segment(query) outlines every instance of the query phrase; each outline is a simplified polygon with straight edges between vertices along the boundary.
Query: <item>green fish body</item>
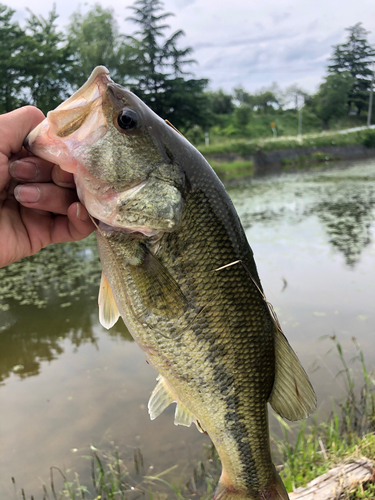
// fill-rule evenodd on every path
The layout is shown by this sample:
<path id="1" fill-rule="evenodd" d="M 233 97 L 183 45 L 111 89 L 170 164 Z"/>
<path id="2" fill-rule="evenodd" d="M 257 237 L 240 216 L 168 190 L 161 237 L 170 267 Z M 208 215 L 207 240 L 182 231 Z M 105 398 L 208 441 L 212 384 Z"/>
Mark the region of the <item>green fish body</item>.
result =
<path id="1" fill-rule="evenodd" d="M 172 402 L 176 402 L 175 423 L 189 426 L 194 422 L 199 430 L 208 433 L 220 456 L 223 470 L 214 499 L 288 499 L 287 494 L 271 460 L 268 425 L 267 402 L 280 415 L 291 420 L 306 418 L 316 407 L 315 394 L 302 367 L 274 318 L 265 299 L 251 250 L 234 207 L 221 182 L 200 153 L 172 127 L 157 116 L 138 98 L 110 80 L 106 68 L 98 67 L 80 90 L 55 110 L 28 137 L 26 147 L 37 155 L 60 164 L 62 168 L 74 173 L 80 198 L 97 222 L 97 237 L 103 273 L 99 296 L 100 320 L 105 327 L 111 327 L 121 315 L 132 335 L 158 373 L 158 381 L 149 401 L 149 414 L 153 420 Z"/>

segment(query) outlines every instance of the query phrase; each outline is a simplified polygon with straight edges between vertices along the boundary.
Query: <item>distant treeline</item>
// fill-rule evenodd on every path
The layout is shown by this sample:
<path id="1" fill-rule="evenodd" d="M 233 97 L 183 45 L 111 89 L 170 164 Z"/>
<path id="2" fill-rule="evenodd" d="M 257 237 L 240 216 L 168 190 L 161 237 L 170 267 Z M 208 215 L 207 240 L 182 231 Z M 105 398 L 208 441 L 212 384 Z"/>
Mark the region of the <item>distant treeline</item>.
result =
<path id="1" fill-rule="evenodd" d="M 203 141 L 205 132 L 209 130 L 216 136 L 253 137 L 276 134 L 296 134 L 296 113 L 303 104 L 305 132 L 330 127 L 339 120 L 351 116 L 359 120 L 366 118 L 372 74 L 371 64 L 375 57 L 375 51 L 367 42 L 367 33 L 360 23 L 348 29 L 348 42 L 335 46 L 328 68 L 328 74 L 317 93 L 311 96 L 296 84 L 282 91 L 275 82 L 270 87 L 251 94 L 241 87 L 235 88 L 232 93 L 207 90 L 208 79 L 195 79 L 189 69 L 196 61 L 191 57 L 192 47 L 181 48 L 182 29 L 166 37 L 169 27 L 165 20 L 174 14 L 164 12 L 161 0 L 137 0 L 130 9 L 128 19 L 136 25 L 134 33 L 128 35 L 121 33 L 113 11 L 96 4 L 83 15 L 79 9 L 72 14 L 69 25 L 61 32 L 55 23 L 58 16 L 54 7 L 47 17 L 37 16 L 30 11 L 28 17 L 22 26 L 14 18 L 15 11 L 0 3 L 0 113 L 6 112 L 25 104 L 34 104 L 46 112 L 54 108 L 85 82 L 94 67 L 98 65 L 106 65 L 114 81 L 133 91 L 162 117 L 169 120 L 192 140 L 199 143 Z"/>

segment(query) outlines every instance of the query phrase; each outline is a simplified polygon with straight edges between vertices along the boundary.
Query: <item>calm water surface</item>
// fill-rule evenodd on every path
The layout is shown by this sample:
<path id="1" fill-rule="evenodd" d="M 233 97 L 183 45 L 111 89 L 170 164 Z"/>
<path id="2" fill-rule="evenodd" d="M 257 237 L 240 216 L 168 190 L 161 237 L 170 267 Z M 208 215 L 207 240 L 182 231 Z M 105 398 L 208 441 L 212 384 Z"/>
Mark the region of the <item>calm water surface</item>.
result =
<path id="1" fill-rule="evenodd" d="M 120 321 L 109 333 L 98 324 L 97 293 L 100 273 L 94 239 L 74 245 L 60 245 L 0 271 L 0 500 L 15 499 L 11 476 L 15 477 L 19 491 L 22 486 L 28 497 L 42 498 L 42 482 L 48 482 L 50 465 L 77 471 L 83 484 L 90 483 L 89 462 L 83 456 L 88 455 L 90 445 L 110 452 L 117 445 L 126 463 L 132 464 L 134 448 L 141 448 L 148 466 L 153 465 L 152 473 L 157 473 L 177 463 L 176 476 L 186 483 L 208 439 L 194 429 L 173 426 L 174 404 L 153 422 L 149 420 L 146 403 L 155 384 L 156 373 L 146 363 L 143 355 Z M 247 182 L 229 190 L 254 252 L 265 293 L 277 312 L 285 333 L 305 366 L 318 395 L 318 418 L 323 419 L 328 415 L 332 396 L 337 402 L 345 391 L 343 380 L 336 376 L 341 367 L 332 347 L 332 341 L 320 337 L 336 335 L 343 347 L 348 361 L 356 355 L 352 337 L 357 338 L 365 354 L 368 367 L 375 368 L 375 221 L 375 160 L 337 166 L 331 169 Z M 361 386 L 360 365 L 354 361 L 351 366 L 356 377 L 358 392 Z M 277 432 L 277 423 L 271 415 L 271 426 Z"/>

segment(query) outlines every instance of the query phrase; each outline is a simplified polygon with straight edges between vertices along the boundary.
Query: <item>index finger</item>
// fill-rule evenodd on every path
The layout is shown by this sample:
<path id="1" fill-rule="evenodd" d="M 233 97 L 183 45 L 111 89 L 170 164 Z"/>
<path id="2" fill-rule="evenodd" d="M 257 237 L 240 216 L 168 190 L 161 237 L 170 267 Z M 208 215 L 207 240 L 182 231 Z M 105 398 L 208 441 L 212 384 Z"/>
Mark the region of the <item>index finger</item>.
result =
<path id="1" fill-rule="evenodd" d="M 31 106 L 26 106 L 0 116 L 0 191 L 8 184 L 11 178 L 8 171 L 8 161 L 10 157 L 18 153 L 22 150 L 22 145 L 25 138 L 33 128 L 34 128 L 44 119 L 44 115 L 38 108 Z"/>

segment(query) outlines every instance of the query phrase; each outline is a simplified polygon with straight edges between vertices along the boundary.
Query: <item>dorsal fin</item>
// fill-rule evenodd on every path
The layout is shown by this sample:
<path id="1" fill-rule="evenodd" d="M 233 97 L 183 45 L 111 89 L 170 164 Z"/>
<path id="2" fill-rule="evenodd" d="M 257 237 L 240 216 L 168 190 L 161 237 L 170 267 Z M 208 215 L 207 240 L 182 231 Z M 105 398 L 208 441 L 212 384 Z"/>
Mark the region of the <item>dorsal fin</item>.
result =
<path id="1" fill-rule="evenodd" d="M 99 309 L 99 320 L 104 328 L 109 329 L 116 323 L 120 315 L 111 289 L 107 279 L 103 271 L 102 273 L 98 299 Z"/>
<path id="2" fill-rule="evenodd" d="M 307 375 L 300 362 L 287 340 L 279 328 L 275 324 L 275 379 L 269 402 L 276 413 L 289 420 L 293 421 L 306 418 L 316 410 L 316 396 Z"/>

